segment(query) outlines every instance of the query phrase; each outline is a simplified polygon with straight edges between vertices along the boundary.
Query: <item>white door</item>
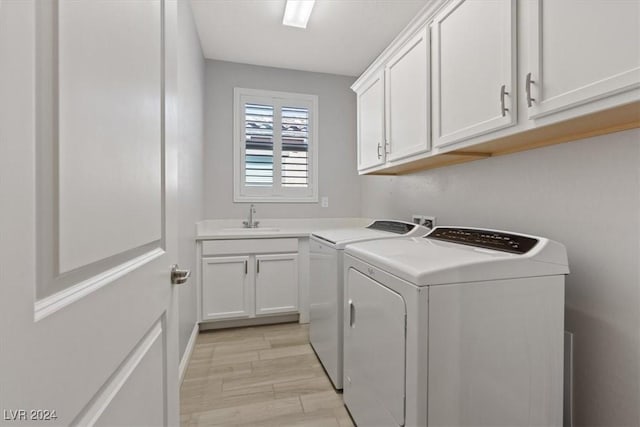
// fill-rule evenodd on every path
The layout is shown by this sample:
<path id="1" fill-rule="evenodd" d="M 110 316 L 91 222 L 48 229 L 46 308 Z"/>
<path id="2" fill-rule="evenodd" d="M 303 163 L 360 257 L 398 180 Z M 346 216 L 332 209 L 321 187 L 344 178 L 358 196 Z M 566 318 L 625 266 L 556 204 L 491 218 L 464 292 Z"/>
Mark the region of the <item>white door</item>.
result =
<path id="1" fill-rule="evenodd" d="M 361 171 L 381 165 L 385 163 L 385 145 L 384 122 L 385 117 L 384 104 L 384 72 L 380 71 L 373 76 L 357 94 L 358 152 L 358 170 Z"/>
<path id="2" fill-rule="evenodd" d="M 527 23 L 529 29 L 528 68 L 523 71 L 522 80 L 528 94 L 528 118 L 536 118 L 640 87 L 640 1 L 576 0 L 533 0 L 528 2 Z"/>
<path id="3" fill-rule="evenodd" d="M 344 401 L 356 423 L 363 426 L 403 426 L 405 422 L 405 352 L 406 338 L 405 319 L 406 311 L 404 299 L 398 294 L 354 269 L 348 269 L 345 291 L 344 346 Z"/>
<path id="4" fill-rule="evenodd" d="M 298 277 L 297 254 L 275 254 L 273 255 L 256 255 L 255 298 L 255 314 L 259 315 L 294 312 L 298 311 Z"/>
<path id="5" fill-rule="evenodd" d="M 433 146 L 440 147 L 516 124 L 517 119 L 516 106 L 516 30 L 515 0 L 478 1 L 474 0 L 455 0 L 435 17 L 432 26 L 433 108 Z"/>
<path id="6" fill-rule="evenodd" d="M 430 134 L 429 130 L 430 114 L 429 102 L 430 98 L 429 45 L 429 34 L 426 27 L 403 45 L 400 49 L 389 61 L 385 67 L 386 112 L 387 160 L 392 162 L 407 157 L 426 152 L 430 149 Z"/>
<path id="7" fill-rule="evenodd" d="M 0 191 L 1 196 L 0 289 L 0 397 L 4 424 L 18 418 L 26 424 L 77 425 L 178 425 L 177 289 L 170 283 L 170 266 L 176 259 L 176 108 L 176 3 L 172 1 L 103 2 L 0 0 Z"/>
<path id="8" fill-rule="evenodd" d="M 231 257 L 223 257 L 203 258 L 202 263 L 202 310 L 203 320 L 250 317 L 253 313 L 251 306 L 251 282 L 249 264 L 250 256 L 233 256 Z"/>

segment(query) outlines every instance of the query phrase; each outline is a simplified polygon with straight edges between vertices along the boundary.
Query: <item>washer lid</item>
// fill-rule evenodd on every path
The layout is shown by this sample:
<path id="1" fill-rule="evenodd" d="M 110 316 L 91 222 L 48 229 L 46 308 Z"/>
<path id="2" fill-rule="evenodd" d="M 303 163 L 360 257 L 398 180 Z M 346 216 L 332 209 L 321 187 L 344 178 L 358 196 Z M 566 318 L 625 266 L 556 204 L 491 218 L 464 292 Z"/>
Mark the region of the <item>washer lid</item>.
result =
<path id="1" fill-rule="evenodd" d="M 551 275 L 565 274 L 569 273 L 566 251 L 562 244 L 548 239 L 494 230 L 481 230 L 462 227 L 437 227 L 428 235 L 422 238 L 406 238 L 356 243 L 349 245 L 345 252 L 353 256 L 416 285 L 423 286 Z"/>
<path id="2" fill-rule="evenodd" d="M 423 236 L 428 233 L 431 229 L 419 225 L 403 221 L 389 220 L 376 220 L 366 227 L 322 230 L 312 233 L 312 236 L 331 244 L 337 249 L 344 249 L 345 245 L 355 242 L 378 239 L 384 239 L 402 237 L 419 236 Z"/>

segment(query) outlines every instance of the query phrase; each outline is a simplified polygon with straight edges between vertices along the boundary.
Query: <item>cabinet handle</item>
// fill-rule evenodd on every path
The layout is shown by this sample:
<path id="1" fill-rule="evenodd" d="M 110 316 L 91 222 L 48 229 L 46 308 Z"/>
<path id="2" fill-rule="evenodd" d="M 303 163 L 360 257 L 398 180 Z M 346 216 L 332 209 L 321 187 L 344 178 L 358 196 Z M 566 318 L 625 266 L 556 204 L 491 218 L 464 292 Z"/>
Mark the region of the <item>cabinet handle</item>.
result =
<path id="1" fill-rule="evenodd" d="M 506 91 L 506 85 L 502 85 L 501 88 L 500 92 L 501 112 L 502 117 L 506 117 L 506 112 L 510 110 L 509 109 L 505 107 L 505 95 L 509 95 L 509 92 Z"/>
<path id="2" fill-rule="evenodd" d="M 377 148 L 377 158 L 380 159 L 381 159 L 382 156 L 380 151 L 382 146 L 381 147 L 381 143 L 378 143 Z"/>
<path id="3" fill-rule="evenodd" d="M 257 273 L 260 273 L 260 261 L 258 258 L 257 263 Z"/>
<path id="4" fill-rule="evenodd" d="M 246 259 L 244 262 L 245 271 L 245 275 L 249 274 L 248 273 L 248 262 Z"/>
<path id="5" fill-rule="evenodd" d="M 536 82 L 531 78 L 531 72 L 529 72 L 526 76 L 526 84 L 525 88 L 526 92 L 527 104 L 529 108 L 532 107 L 532 102 L 536 100 L 531 95 L 531 84 Z"/>
<path id="6" fill-rule="evenodd" d="M 389 148 L 390 146 L 390 142 L 386 141 L 385 142 L 385 154 L 390 154 L 390 150 Z"/>
<path id="7" fill-rule="evenodd" d="M 348 301 L 349 309 L 349 323 L 350 327 L 353 327 L 355 322 L 355 313 L 356 315 L 355 309 L 355 305 L 354 305 L 352 300 L 350 300 Z"/>

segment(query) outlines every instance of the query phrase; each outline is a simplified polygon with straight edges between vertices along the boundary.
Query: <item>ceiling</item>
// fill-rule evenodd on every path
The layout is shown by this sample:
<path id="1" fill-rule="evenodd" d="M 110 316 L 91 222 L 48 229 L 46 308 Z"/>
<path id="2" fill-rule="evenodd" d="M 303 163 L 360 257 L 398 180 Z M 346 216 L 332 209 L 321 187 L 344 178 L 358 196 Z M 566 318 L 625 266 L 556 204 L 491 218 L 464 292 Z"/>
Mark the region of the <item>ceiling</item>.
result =
<path id="1" fill-rule="evenodd" d="M 306 30 L 281 25 L 286 0 L 191 0 L 197 28 L 205 57 L 211 59 L 299 70 L 355 76 L 360 75 L 429 0 L 317 0 Z"/>

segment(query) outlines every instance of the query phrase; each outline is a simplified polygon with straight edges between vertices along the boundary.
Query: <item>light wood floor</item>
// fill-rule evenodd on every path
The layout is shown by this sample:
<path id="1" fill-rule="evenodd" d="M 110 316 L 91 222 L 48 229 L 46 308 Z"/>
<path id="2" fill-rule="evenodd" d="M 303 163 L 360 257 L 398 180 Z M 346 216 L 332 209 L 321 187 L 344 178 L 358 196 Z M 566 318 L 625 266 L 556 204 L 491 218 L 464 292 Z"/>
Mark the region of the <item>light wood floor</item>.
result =
<path id="1" fill-rule="evenodd" d="M 181 426 L 304 426 L 317 427 L 354 426 L 343 405 L 341 394 L 336 393 L 309 344 L 308 325 L 286 324 L 203 332 L 199 334 L 181 389 Z"/>

